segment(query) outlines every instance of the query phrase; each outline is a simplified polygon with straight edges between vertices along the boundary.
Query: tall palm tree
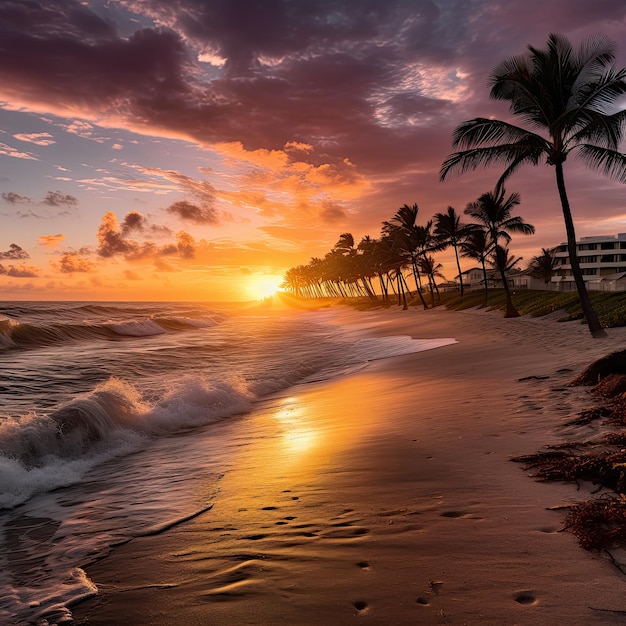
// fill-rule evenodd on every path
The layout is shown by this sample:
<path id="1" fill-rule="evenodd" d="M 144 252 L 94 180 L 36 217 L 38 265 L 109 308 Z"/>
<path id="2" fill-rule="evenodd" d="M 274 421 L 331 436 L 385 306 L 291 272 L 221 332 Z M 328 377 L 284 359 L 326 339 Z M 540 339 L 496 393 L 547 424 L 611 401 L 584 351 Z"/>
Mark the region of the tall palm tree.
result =
<path id="1" fill-rule="evenodd" d="M 402 250 L 408 255 L 413 273 L 417 292 L 424 308 L 427 309 L 428 307 L 421 291 L 421 281 L 418 264 L 418 258 L 421 253 L 418 249 L 420 242 L 420 228 L 416 223 L 419 210 L 419 204 L 415 203 L 411 206 L 405 204 L 400 208 L 390 220 L 382 222 L 382 230 L 383 234 L 393 239 L 394 247 Z"/>
<path id="2" fill-rule="evenodd" d="M 434 215 L 435 223 L 435 228 L 434 233 L 446 247 L 451 245 L 454 250 L 460 285 L 460 294 L 462 298 L 464 294 L 464 288 L 459 258 L 459 246 L 469 233 L 471 229 L 468 225 L 462 223 L 460 217 L 453 207 L 449 206 L 446 213 L 438 213 Z"/>
<path id="3" fill-rule="evenodd" d="M 436 284 L 436 278 L 445 278 L 440 270 L 444 267 L 441 263 L 437 263 L 432 255 L 424 255 L 418 260 L 419 268 L 423 274 L 428 277 L 429 288 L 431 296 L 431 301 L 433 308 L 435 305 L 435 300 L 434 293 L 436 290 L 439 299 L 439 291 Z"/>
<path id="4" fill-rule="evenodd" d="M 555 168 L 556 182 L 565 224 L 570 262 L 579 297 L 590 331 L 594 337 L 606 336 L 595 313 L 585 286 L 576 253 L 576 235 L 564 178 L 563 165 L 570 153 L 576 153 L 585 164 L 621 182 L 626 182 L 626 155 L 619 151 L 626 119 L 626 109 L 615 111 L 619 99 L 626 91 L 626 68 L 618 69 L 614 66 L 615 44 L 604 36 L 588 38 L 576 51 L 567 38 L 558 34 L 550 34 L 545 50 L 529 46 L 526 53 L 503 61 L 491 72 L 491 98 L 508 101 L 512 113 L 519 116 L 531 129 L 494 119 L 476 118 L 463 123 L 454 130 L 452 147 L 461 149 L 445 159 L 440 172 L 442 180 L 452 173 L 461 173 L 494 163 L 504 164 L 505 169 L 499 181 L 499 185 L 523 164 L 537 165 L 543 160 Z"/>
<path id="5" fill-rule="evenodd" d="M 469 215 L 485 228 L 492 245 L 497 248 L 501 239 L 508 243 L 511 238 L 511 233 L 520 233 L 529 235 L 535 232 L 534 226 L 525 222 L 521 217 L 512 215 L 512 211 L 521 201 L 519 194 L 515 192 L 506 197 L 506 190 L 499 185 L 495 190 L 482 194 L 477 201 L 468 204 L 465 213 Z M 502 264 L 498 268 L 500 272 L 507 299 L 507 306 L 505 317 L 515 317 L 520 316 L 513 304 Z"/>
<path id="6" fill-rule="evenodd" d="M 486 260 L 493 246 L 490 241 L 487 231 L 483 228 L 476 228 L 471 231 L 461 245 L 461 255 L 480 262 L 483 275 L 483 281 L 485 293 L 484 305 L 488 305 L 488 279 L 486 267 Z"/>
<path id="7" fill-rule="evenodd" d="M 551 279 L 555 272 L 556 268 L 556 261 L 557 261 L 554 248 L 550 249 L 542 248 L 540 254 L 533 257 L 529 265 L 530 275 L 544 281 L 547 286 L 550 283 Z"/>

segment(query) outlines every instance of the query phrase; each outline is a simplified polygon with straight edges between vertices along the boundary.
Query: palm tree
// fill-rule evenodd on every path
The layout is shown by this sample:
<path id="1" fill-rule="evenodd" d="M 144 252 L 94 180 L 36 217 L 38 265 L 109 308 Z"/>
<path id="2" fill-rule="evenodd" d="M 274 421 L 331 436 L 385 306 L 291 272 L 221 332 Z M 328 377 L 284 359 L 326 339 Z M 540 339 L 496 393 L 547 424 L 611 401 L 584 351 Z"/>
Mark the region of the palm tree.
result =
<path id="1" fill-rule="evenodd" d="M 550 283 L 551 279 L 555 272 L 556 266 L 555 248 L 550 249 L 542 248 L 541 250 L 541 254 L 533 257 L 529 265 L 530 275 L 544 281 L 547 286 Z"/>
<path id="2" fill-rule="evenodd" d="M 475 260 L 480 262 L 483 274 L 483 281 L 485 292 L 484 306 L 488 305 L 488 278 L 486 268 L 486 260 L 492 248 L 492 245 L 489 239 L 487 231 L 482 228 L 476 228 L 471 231 L 461 245 L 461 255 Z"/>
<path id="3" fill-rule="evenodd" d="M 429 256 L 425 255 L 419 259 L 418 264 L 422 273 L 428 277 L 429 287 L 431 297 L 431 301 L 433 308 L 435 304 L 434 292 L 436 291 L 439 299 L 439 291 L 436 284 L 436 278 L 445 278 L 440 270 L 444 267 L 441 263 L 437 263 L 432 255 Z"/>
<path id="4" fill-rule="evenodd" d="M 446 213 L 439 213 L 435 214 L 435 235 L 438 236 L 443 245 L 447 246 L 451 245 L 454 250 L 460 285 L 460 294 L 462 298 L 464 294 L 464 289 L 458 251 L 459 246 L 469 233 L 471 229 L 468 225 L 462 224 L 459 216 L 453 207 L 449 206 Z"/>
<path id="5" fill-rule="evenodd" d="M 419 210 L 417 203 L 415 203 L 411 206 L 405 204 L 397 211 L 391 220 L 382 222 L 382 230 L 383 234 L 393 239 L 395 248 L 403 250 L 408 255 L 412 269 L 417 292 L 424 308 L 428 308 L 423 296 L 421 289 L 421 280 L 417 263 L 420 253 L 418 249 L 420 245 L 420 227 L 416 225 L 416 221 Z"/>
<path id="6" fill-rule="evenodd" d="M 506 190 L 500 185 L 495 190 L 482 194 L 477 201 L 468 204 L 465 213 L 469 215 L 485 228 L 491 244 L 497 249 L 502 238 L 507 244 L 511 239 L 511 231 L 529 235 L 535 232 L 534 226 L 525 222 L 521 217 L 512 215 L 512 211 L 521 201 L 520 195 L 515 192 L 506 197 Z M 507 297 L 507 309 L 504 317 L 515 317 L 519 315 L 512 302 L 508 288 L 508 283 L 504 275 L 504 270 L 501 270 L 501 276 Z"/>
<path id="7" fill-rule="evenodd" d="M 515 267 L 522 259 L 522 257 L 514 257 L 509 254 L 509 249 L 498 244 L 493 249 L 491 264 L 500 274 L 505 293 L 507 310 L 505 317 L 517 317 L 519 314 L 513 305 L 508 280 L 505 274 Z"/>
<path id="8" fill-rule="evenodd" d="M 621 182 L 626 182 L 626 155 L 619 152 L 626 118 L 626 109 L 615 111 L 618 100 L 626 91 L 626 68 L 616 69 L 613 63 L 615 56 L 615 44 L 604 36 L 591 37 L 575 51 L 567 38 L 558 34 L 550 34 L 545 50 L 528 46 L 527 53 L 505 60 L 493 70 L 490 77 L 492 98 L 510 102 L 510 112 L 520 116 L 533 130 L 495 119 L 477 118 L 463 123 L 454 130 L 453 147 L 461 149 L 444 160 L 440 173 L 442 181 L 450 173 L 461 173 L 494 163 L 502 163 L 505 169 L 499 181 L 499 185 L 523 164 L 537 165 L 543 160 L 555 168 L 556 182 L 565 224 L 570 262 L 579 297 L 590 331 L 594 337 L 606 336 L 595 313 L 585 286 L 576 253 L 576 235 L 564 178 L 563 164 L 571 152 L 577 154 L 585 164 Z"/>

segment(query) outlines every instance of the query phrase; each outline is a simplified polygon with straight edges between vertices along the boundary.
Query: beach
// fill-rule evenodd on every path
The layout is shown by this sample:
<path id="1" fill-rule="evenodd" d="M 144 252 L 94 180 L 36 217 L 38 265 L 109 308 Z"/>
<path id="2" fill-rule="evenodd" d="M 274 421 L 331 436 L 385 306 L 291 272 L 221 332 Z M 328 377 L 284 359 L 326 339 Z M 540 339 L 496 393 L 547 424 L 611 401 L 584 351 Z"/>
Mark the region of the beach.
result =
<path id="1" fill-rule="evenodd" d="M 260 401 L 251 413 L 220 426 L 219 450 L 206 449 L 207 460 L 220 454 L 230 462 L 214 477 L 195 486 L 206 506 L 189 516 L 120 545 L 83 569 L 99 590 L 96 597 L 71 607 L 78 624 L 347 624 L 359 619 L 374 624 L 624 624 L 626 583 L 608 558 L 582 550 L 571 533 L 561 532 L 565 505 L 585 499 L 591 487 L 535 482 L 511 457 L 534 452 L 549 444 L 589 434 L 589 427 L 564 427 L 569 418 L 598 402 L 587 389 L 565 385 L 592 361 L 626 345 L 626 328 L 609 329 L 609 340 L 594 340 L 580 322 L 557 323 L 556 317 L 503 319 L 500 313 L 482 309 L 457 312 L 389 309 L 362 312 L 343 307 L 336 310 L 335 324 L 351 324 L 374 336 L 407 335 L 421 339 L 454 338 L 458 342 L 422 352 L 373 361 L 365 369 L 329 380 L 297 385 Z"/>

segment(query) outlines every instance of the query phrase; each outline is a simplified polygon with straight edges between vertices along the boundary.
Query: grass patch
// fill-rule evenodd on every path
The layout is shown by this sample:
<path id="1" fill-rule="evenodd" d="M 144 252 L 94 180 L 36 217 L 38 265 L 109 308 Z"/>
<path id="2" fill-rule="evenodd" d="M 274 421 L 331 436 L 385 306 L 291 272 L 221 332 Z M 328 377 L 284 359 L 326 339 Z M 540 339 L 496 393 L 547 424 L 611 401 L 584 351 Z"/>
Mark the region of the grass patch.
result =
<path id="1" fill-rule="evenodd" d="M 561 310 L 566 312 L 559 321 L 583 320 L 583 313 L 576 292 L 557 292 L 549 291 L 517 290 L 512 296 L 513 303 L 520 314 L 538 317 Z M 590 297 L 594 308 L 603 327 L 611 327 L 626 326 L 626 292 L 590 292 Z M 447 309 L 456 310 L 484 306 L 484 292 L 475 291 L 464 294 L 463 298 L 456 292 L 441 293 L 441 302 Z M 505 293 L 503 289 L 489 290 L 487 309 L 505 311 L 506 307 Z"/>

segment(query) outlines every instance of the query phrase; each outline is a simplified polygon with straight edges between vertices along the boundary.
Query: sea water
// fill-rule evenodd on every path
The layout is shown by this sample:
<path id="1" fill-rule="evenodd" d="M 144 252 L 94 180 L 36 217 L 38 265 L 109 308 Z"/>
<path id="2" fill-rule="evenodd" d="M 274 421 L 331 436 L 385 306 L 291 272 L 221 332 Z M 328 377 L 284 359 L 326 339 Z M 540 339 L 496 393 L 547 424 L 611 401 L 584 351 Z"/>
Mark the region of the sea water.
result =
<path id="1" fill-rule="evenodd" d="M 183 303 L 50 303 L 20 302 L 0 304 L 0 579 L 0 623 L 49 625 L 70 622 L 72 605 L 98 592 L 82 568 L 106 555 L 115 546 L 139 536 L 159 533 L 210 508 L 216 482 L 229 466 L 219 442 L 225 431 L 245 427 L 245 417 L 259 400 L 298 384 L 339 376 L 365 366 L 371 360 L 401 355 L 443 345 L 454 340 L 412 340 L 406 336 L 371 337 L 362 328 L 333 323 L 334 312 L 289 310 L 266 306 Z"/>

